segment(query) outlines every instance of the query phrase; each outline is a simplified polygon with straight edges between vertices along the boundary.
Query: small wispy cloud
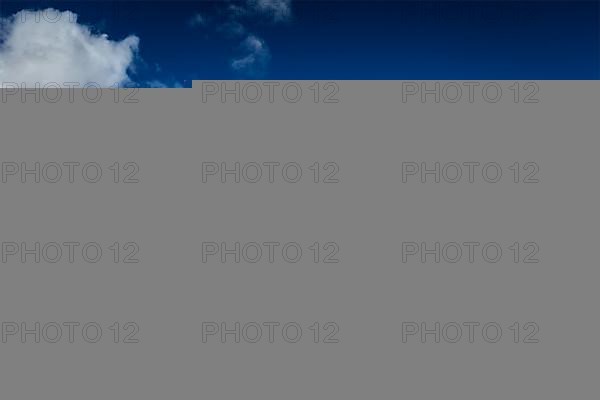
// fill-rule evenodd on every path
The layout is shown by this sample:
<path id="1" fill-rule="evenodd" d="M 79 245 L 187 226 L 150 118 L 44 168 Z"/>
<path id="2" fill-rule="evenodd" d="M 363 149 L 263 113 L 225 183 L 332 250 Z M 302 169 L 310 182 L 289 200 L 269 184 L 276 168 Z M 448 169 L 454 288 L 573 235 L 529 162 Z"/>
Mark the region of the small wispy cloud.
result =
<path id="1" fill-rule="evenodd" d="M 188 24 L 189 26 L 194 27 L 204 27 L 208 25 L 208 20 L 206 17 L 199 13 L 197 13 L 189 19 Z"/>
<path id="2" fill-rule="evenodd" d="M 256 12 L 260 14 L 268 17 L 275 22 L 280 22 L 288 20 L 291 16 L 291 0 L 247 0 L 248 7 Z"/>
<path id="3" fill-rule="evenodd" d="M 266 73 L 266 69 L 271 57 L 270 52 L 264 41 L 253 35 L 249 35 L 241 44 L 241 48 L 244 54 L 242 57 L 235 59 L 231 62 L 231 67 L 236 71 L 241 73 L 246 76 L 253 77 L 261 77 Z"/>
<path id="4" fill-rule="evenodd" d="M 241 5 L 233 4 L 229 4 L 227 8 L 226 9 L 226 13 L 229 17 L 234 18 L 240 18 L 245 16 L 249 14 L 249 9 Z"/>
<path id="5" fill-rule="evenodd" d="M 237 37 L 245 35 L 246 29 L 243 24 L 239 22 L 234 20 L 230 20 L 222 24 L 217 27 L 217 31 L 231 37 Z"/>
<path id="6" fill-rule="evenodd" d="M 270 51 L 264 40 L 253 34 L 247 26 L 257 22 L 262 22 L 266 20 L 271 23 L 279 23 L 289 21 L 292 15 L 291 0 L 246 0 L 234 4 L 230 3 L 218 12 L 217 20 L 222 21 L 213 23 L 215 31 L 231 38 L 244 38 L 239 47 L 242 55 L 232 60 L 230 66 L 236 72 L 246 76 L 257 77 L 265 75 L 271 56 Z M 197 13 L 192 19 L 194 26 L 206 26 L 206 17 Z"/>
<path id="7" fill-rule="evenodd" d="M 157 80 L 151 80 L 146 82 L 146 86 L 149 88 L 183 88 L 183 85 L 180 83 L 175 81 L 170 83 L 167 83 L 163 81 Z"/>

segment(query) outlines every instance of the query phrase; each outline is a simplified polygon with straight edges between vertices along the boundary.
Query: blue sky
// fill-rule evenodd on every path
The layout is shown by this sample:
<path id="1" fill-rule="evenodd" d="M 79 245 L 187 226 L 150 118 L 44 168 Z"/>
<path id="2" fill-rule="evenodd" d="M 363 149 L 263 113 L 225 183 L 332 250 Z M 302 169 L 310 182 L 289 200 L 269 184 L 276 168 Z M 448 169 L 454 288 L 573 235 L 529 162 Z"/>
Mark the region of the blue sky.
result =
<path id="1" fill-rule="evenodd" d="M 18 82 L 26 65 L 28 79 L 35 79 L 37 62 L 42 75 L 52 72 L 52 63 L 57 63 L 55 76 L 66 79 L 68 71 L 84 80 L 102 74 L 118 80 L 126 74 L 128 85 L 147 86 L 191 87 L 191 80 L 222 79 L 559 79 L 598 79 L 600 75 L 600 6 L 598 1 L 339 1 L 260 0 L 229 1 L 34 1 L 0 0 L 0 15 L 5 18 L 0 39 L 5 42 L 0 50 L 0 79 L 11 80 L 11 67 Z M 78 14 L 76 25 L 90 27 L 90 46 L 100 46 L 102 57 L 115 60 L 115 65 L 98 63 L 97 55 L 81 54 L 81 49 L 69 41 L 59 60 L 52 52 L 63 52 L 62 48 L 51 49 L 42 57 L 28 59 L 32 49 L 15 50 L 19 45 L 27 46 L 34 29 L 29 25 L 18 33 L 6 18 L 24 9 L 41 10 L 49 7 Z M 86 71 L 77 71 L 76 60 L 65 59 L 75 55 L 87 65 Z M 58 24 L 48 24 L 36 34 L 48 37 L 48 29 L 61 29 Z M 6 49 L 9 36 L 12 49 Z"/>

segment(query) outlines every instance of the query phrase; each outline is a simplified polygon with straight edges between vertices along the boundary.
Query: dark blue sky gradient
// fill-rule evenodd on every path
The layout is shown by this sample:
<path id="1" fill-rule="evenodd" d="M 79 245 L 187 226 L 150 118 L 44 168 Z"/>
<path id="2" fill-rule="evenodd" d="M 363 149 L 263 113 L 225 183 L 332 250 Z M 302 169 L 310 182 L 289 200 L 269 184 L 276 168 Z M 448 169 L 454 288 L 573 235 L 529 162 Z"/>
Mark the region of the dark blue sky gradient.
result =
<path id="1" fill-rule="evenodd" d="M 250 30 L 265 41 L 270 50 L 271 58 L 263 78 L 274 79 L 600 79 L 600 10 L 598 1 L 471 1 L 293 1 L 291 21 L 276 24 L 260 21 L 248 22 Z M 196 12 L 216 17 L 224 2 L 98 1 L 67 2 L 57 1 L 0 1 L 0 14 L 6 16 L 24 8 L 55 8 L 74 11 L 80 15 L 80 22 L 93 26 L 116 41 L 132 33 L 140 37 L 140 58 L 132 78 L 143 86 L 145 82 L 156 79 L 172 85 L 177 82 L 190 87 L 191 80 L 244 78 L 230 67 L 231 59 L 239 53 L 240 38 L 233 38 L 206 27 L 190 27 L 188 21 Z"/>

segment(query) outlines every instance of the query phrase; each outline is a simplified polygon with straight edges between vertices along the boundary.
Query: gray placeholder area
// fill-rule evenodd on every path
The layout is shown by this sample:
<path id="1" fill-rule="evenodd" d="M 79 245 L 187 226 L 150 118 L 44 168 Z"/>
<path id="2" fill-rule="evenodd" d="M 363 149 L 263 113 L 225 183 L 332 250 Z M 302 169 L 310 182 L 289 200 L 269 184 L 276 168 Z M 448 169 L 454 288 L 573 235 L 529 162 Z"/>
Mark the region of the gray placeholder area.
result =
<path id="1" fill-rule="evenodd" d="M 548 81 L 406 82 L 398 81 L 194 82 L 193 89 L 163 89 L 3 91 L 0 106 L 0 212 L 2 261 L 0 265 L 0 399 L 142 399 L 424 399 L 593 399 L 599 392 L 598 304 L 600 216 L 598 205 L 600 183 L 598 83 Z"/>

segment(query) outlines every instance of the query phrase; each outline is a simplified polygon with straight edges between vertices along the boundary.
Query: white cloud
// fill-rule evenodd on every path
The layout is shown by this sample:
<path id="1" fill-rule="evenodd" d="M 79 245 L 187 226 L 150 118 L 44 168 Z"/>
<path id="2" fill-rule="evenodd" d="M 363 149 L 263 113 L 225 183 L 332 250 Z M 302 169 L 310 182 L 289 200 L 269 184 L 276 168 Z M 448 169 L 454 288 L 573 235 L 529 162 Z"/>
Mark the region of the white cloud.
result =
<path id="1" fill-rule="evenodd" d="M 264 74 L 268 63 L 270 61 L 271 55 L 269 50 L 264 41 L 254 35 L 250 35 L 243 41 L 241 45 L 245 55 L 242 57 L 232 61 L 231 66 L 233 69 L 246 75 L 254 77 L 258 77 Z"/>
<path id="2" fill-rule="evenodd" d="M 291 0 L 247 0 L 248 6 L 257 12 L 268 16 L 276 22 L 284 21 L 290 18 L 291 14 Z"/>
<path id="3" fill-rule="evenodd" d="M 68 11 L 62 12 L 48 8 L 45 13 L 52 15 L 52 19 L 40 18 L 38 12 L 24 10 L 8 18 L 0 19 L 0 86 L 4 86 L 9 82 L 34 88 L 36 83 L 43 85 L 52 82 L 61 85 L 70 82 L 76 82 L 80 84 L 95 83 L 103 87 L 108 87 L 115 84 L 125 84 L 130 83 L 128 72 L 133 65 L 140 38 L 131 35 L 120 41 L 111 41 L 106 34 L 95 34 L 87 27 L 77 22 L 77 15 Z"/>

